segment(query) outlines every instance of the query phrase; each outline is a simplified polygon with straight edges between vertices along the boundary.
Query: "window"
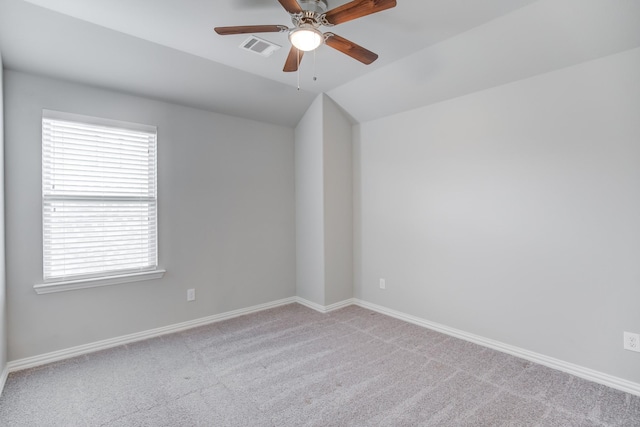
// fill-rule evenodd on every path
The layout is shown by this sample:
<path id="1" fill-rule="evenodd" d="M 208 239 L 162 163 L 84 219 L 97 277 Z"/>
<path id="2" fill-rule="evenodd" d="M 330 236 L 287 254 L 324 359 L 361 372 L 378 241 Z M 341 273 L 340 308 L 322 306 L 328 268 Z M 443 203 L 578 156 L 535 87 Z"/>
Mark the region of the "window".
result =
<path id="1" fill-rule="evenodd" d="M 156 127 L 117 122 L 44 110 L 42 122 L 43 267 L 44 284 L 35 286 L 37 292 L 42 293 L 161 277 L 163 271 L 157 271 L 157 216 Z"/>

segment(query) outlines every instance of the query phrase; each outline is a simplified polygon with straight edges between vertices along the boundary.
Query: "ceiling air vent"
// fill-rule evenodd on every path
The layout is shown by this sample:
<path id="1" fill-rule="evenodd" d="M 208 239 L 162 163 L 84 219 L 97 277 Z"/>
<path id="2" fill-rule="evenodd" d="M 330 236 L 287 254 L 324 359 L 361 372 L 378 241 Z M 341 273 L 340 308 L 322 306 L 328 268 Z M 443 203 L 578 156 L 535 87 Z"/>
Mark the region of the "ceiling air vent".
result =
<path id="1" fill-rule="evenodd" d="M 277 50 L 282 47 L 266 40 L 257 37 L 252 35 L 241 44 L 240 47 L 241 48 L 260 55 L 264 57 L 267 57 Z"/>

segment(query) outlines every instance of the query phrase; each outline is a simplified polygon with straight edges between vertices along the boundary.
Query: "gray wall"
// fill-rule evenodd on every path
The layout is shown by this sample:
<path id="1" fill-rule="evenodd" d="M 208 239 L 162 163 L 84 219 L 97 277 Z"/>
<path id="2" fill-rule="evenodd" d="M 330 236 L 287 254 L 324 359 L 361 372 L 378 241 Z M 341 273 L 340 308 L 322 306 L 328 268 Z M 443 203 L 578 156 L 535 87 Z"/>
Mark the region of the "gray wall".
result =
<path id="1" fill-rule="evenodd" d="M 4 202 L 4 121 L 3 103 L 4 98 L 3 91 L 3 70 L 2 57 L 0 52 L 0 374 L 5 368 L 7 361 L 7 314 L 6 291 L 5 260 L 5 239 Z"/>
<path id="2" fill-rule="evenodd" d="M 622 331 L 640 332 L 640 167 L 640 49 L 636 49 L 488 90 L 362 124 L 356 131 L 355 165 L 356 237 L 356 297 L 416 316 L 636 382 L 640 382 L 640 354 L 622 350 Z M 387 290 L 379 289 L 378 278 L 386 278 Z"/>
<path id="3" fill-rule="evenodd" d="M 352 181 L 352 124 L 339 107 L 327 95 L 321 94 L 314 101 L 296 128 L 295 135 L 296 205 L 296 256 L 297 296 L 323 306 L 327 306 L 353 297 Z"/>
<path id="4" fill-rule="evenodd" d="M 325 298 L 324 241 L 324 202 L 323 197 L 324 187 L 323 176 L 322 105 L 322 96 L 318 96 L 309 108 L 295 129 L 295 194 L 296 216 L 296 291 L 298 296 L 317 304 L 324 305 Z"/>
<path id="5" fill-rule="evenodd" d="M 324 250 L 325 268 L 325 305 L 329 305 L 349 299 L 353 297 L 353 213 L 352 124 L 339 107 L 327 96 L 323 94 L 323 132 L 324 192 L 325 246 Z"/>
<path id="6" fill-rule="evenodd" d="M 5 71 L 7 278 L 9 315 L 8 320 L 9 361 L 281 299 L 295 295 L 294 176 L 294 133 L 291 129 L 25 74 L 14 71 Z M 159 212 L 159 262 L 168 271 L 163 279 L 45 295 L 36 295 L 32 286 L 42 282 L 41 169 L 41 112 L 43 108 L 158 126 Z M 187 288 L 196 288 L 197 301 L 188 303 L 185 297 Z"/>

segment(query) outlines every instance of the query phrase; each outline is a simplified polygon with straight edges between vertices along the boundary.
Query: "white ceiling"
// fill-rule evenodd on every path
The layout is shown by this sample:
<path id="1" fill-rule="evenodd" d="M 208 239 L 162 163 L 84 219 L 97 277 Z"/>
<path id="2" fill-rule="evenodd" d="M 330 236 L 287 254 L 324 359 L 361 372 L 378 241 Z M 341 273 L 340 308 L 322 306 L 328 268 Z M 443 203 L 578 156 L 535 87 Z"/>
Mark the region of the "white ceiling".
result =
<path id="1" fill-rule="evenodd" d="M 248 35 L 219 36 L 212 29 L 219 26 L 270 24 L 292 25 L 290 17 L 277 0 L 33 0 L 27 0 L 31 3 L 114 30 L 293 86 L 297 84 L 296 73 L 283 73 L 282 69 L 290 47 L 286 33 L 265 33 L 257 35 L 283 47 L 268 59 L 241 50 L 237 47 L 246 39 Z M 313 83 L 313 54 L 307 55 L 302 62 L 302 88 L 317 93 L 325 92 L 367 72 L 401 58 L 421 49 L 509 12 L 535 0 L 431 0 L 398 0 L 398 7 L 330 28 L 336 33 L 379 54 L 381 58 L 369 67 L 324 45 L 316 53 L 316 73 L 319 79 Z M 348 2 L 350 0 L 328 0 L 330 9 Z"/>
<path id="2" fill-rule="evenodd" d="M 301 66 L 300 79 L 301 91 L 296 90 L 297 74 L 281 72 L 290 45 L 284 32 L 257 35 L 284 47 L 270 57 L 264 58 L 238 48 L 247 35 L 219 36 L 212 29 L 217 26 L 268 24 L 291 25 L 289 16 L 275 0 L 0 0 L 0 49 L 5 67 L 74 81 L 224 113 L 294 127 L 317 93 L 327 93 L 358 120 L 367 120 L 413 107 L 420 103 L 437 101 L 503 83 L 605 54 L 640 45 L 638 0 L 399 0 L 395 8 L 339 25 L 330 30 L 379 54 L 379 59 L 368 67 L 324 45 L 317 50 L 315 61 L 316 82 L 312 80 L 314 68 L 313 54 L 307 54 Z M 344 4 L 347 0 L 329 0 L 329 8 Z M 373 101 L 384 104 L 383 108 L 372 111 Z"/>
<path id="3" fill-rule="evenodd" d="M 634 48 L 640 47 L 640 0 L 541 0 L 500 18 L 407 56 L 387 66 L 357 78 L 345 85 L 329 91 L 328 95 L 359 122 L 363 122 L 505 84 Z M 381 85 L 380 82 L 394 81 L 394 85 Z"/>

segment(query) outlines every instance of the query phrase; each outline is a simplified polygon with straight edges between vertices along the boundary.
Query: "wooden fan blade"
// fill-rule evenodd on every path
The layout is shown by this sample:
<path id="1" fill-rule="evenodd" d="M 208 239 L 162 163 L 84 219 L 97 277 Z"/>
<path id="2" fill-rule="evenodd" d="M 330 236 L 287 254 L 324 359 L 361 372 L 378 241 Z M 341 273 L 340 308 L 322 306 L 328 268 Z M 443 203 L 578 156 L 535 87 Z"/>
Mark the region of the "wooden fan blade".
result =
<path id="1" fill-rule="evenodd" d="M 325 19 L 331 24 L 335 25 L 339 24 L 368 15 L 388 9 L 392 8 L 396 6 L 396 0 L 355 0 L 345 4 L 329 11 L 325 15 Z"/>
<path id="2" fill-rule="evenodd" d="M 333 33 L 325 33 L 325 44 L 367 65 L 368 65 L 375 61 L 378 57 L 378 55 L 346 39 Z"/>
<path id="3" fill-rule="evenodd" d="M 304 51 L 298 50 L 296 47 L 292 46 L 289 53 L 284 66 L 283 71 L 286 72 L 293 72 L 298 70 L 298 66 L 302 59 Z"/>
<path id="4" fill-rule="evenodd" d="M 253 25 L 249 26 L 239 26 L 219 27 L 215 27 L 215 31 L 220 35 L 232 35 L 237 34 L 256 33 L 279 32 L 283 32 L 288 30 L 288 27 L 281 25 Z"/>
<path id="5" fill-rule="evenodd" d="M 303 11 L 299 4 L 296 0 L 279 0 L 280 3 L 287 12 L 291 14 L 298 13 L 302 13 Z"/>

